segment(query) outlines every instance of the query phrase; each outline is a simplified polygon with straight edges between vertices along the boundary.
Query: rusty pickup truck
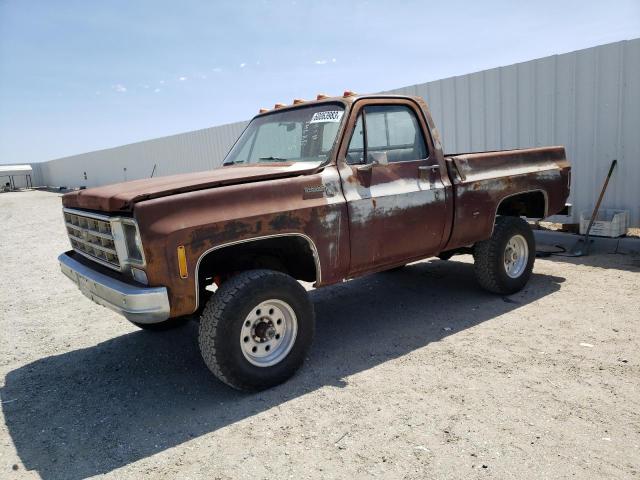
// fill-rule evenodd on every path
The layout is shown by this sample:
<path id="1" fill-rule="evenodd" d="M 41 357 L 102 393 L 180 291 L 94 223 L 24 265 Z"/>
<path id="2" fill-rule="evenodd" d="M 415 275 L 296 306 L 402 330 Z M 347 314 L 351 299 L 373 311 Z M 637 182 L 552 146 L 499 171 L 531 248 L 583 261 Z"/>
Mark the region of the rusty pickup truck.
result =
<path id="1" fill-rule="evenodd" d="M 339 97 L 318 96 L 314 101 L 295 100 L 291 105 L 278 104 L 254 117 L 227 155 L 221 167 L 210 171 L 140 180 L 72 192 L 62 197 L 64 221 L 72 249 L 58 257 L 63 272 L 92 300 L 119 313 L 143 329 L 163 330 L 195 317 L 199 320 L 199 345 L 204 362 L 217 378 L 237 389 L 255 391 L 286 381 L 302 364 L 315 332 L 314 308 L 300 280 L 319 288 L 371 273 L 400 268 L 408 263 L 436 255 L 444 260 L 458 253 L 472 253 L 478 283 L 488 291 L 507 296 L 523 288 L 530 276 L 535 258 L 535 241 L 528 223 L 521 217 L 542 218 L 562 210 L 569 193 L 570 169 L 563 146 L 445 155 L 427 104 L 421 97 L 345 94 Z"/>

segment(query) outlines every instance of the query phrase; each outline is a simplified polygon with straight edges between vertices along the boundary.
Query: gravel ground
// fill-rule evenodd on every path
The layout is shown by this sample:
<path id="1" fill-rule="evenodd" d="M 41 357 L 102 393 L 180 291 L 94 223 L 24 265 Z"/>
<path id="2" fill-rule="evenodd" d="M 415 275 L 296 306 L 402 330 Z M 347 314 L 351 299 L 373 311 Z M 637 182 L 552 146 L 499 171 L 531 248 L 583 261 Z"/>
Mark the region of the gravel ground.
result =
<path id="1" fill-rule="evenodd" d="M 69 247 L 61 220 L 59 194 L 36 191 L 0 194 L 0 281 L 0 388 L 2 420 L 0 424 L 0 478 L 78 479 L 96 475 L 114 479 L 357 478 L 640 478 L 640 258 L 632 256 L 600 255 L 579 259 L 538 259 L 529 287 L 508 299 L 485 293 L 476 285 L 469 256 L 419 262 L 397 273 L 379 274 L 310 293 L 317 312 L 317 340 L 301 372 L 283 386 L 255 395 L 239 394 L 216 381 L 207 371 L 197 351 L 195 323 L 167 333 L 142 332 L 112 312 L 91 303 L 60 273 L 55 256 Z"/>

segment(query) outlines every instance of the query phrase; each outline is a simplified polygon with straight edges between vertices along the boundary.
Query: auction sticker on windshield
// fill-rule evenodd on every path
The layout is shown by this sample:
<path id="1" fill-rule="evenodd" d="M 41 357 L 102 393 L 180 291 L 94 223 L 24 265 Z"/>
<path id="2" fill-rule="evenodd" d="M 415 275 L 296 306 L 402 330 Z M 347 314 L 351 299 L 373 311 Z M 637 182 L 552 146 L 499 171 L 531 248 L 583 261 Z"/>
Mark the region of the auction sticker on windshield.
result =
<path id="1" fill-rule="evenodd" d="M 343 111 L 339 111 L 333 110 L 335 111 L 323 111 L 314 113 L 310 122 L 309 123 L 336 122 L 340 122 L 344 112 Z"/>

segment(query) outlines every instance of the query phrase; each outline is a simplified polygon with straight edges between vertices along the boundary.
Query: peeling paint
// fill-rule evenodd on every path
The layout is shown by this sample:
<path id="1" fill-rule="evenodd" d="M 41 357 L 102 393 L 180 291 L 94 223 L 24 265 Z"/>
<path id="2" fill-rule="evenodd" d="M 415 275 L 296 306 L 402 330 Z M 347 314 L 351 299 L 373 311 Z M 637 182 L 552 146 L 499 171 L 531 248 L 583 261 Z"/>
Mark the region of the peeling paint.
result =
<path id="1" fill-rule="evenodd" d="M 426 190 L 407 193 L 390 194 L 385 196 L 379 196 L 375 198 L 367 198 L 360 200 L 355 200 L 350 203 L 349 208 L 351 222 L 364 225 L 374 217 L 381 218 L 398 215 L 403 211 L 416 208 L 422 208 L 436 202 L 435 191 L 431 190 Z"/>

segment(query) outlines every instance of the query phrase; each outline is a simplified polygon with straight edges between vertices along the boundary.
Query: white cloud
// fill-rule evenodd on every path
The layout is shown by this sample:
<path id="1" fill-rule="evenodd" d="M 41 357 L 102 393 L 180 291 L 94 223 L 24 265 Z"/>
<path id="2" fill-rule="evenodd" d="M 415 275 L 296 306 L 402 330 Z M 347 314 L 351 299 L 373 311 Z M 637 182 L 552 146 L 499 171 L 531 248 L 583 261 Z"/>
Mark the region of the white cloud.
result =
<path id="1" fill-rule="evenodd" d="M 150 87 L 150 86 L 146 84 L 141 86 L 145 89 L 149 89 Z"/>
<path id="2" fill-rule="evenodd" d="M 155 88 L 154 91 L 154 93 L 158 93 L 162 90 L 159 88 Z"/>
<path id="3" fill-rule="evenodd" d="M 336 58 L 333 58 L 331 59 L 332 63 L 336 63 Z"/>
<path id="4" fill-rule="evenodd" d="M 121 84 L 117 84 L 113 86 L 113 88 L 114 90 L 119 93 L 123 93 L 127 92 L 127 88 L 123 85 Z"/>
<path id="5" fill-rule="evenodd" d="M 159 83 L 161 84 L 165 84 L 165 80 L 160 80 Z"/>
<path id="6" fill-rule="evenodd" d="M 241 63 L 240 66 L 240 68 L 244 68 L 246 65 L 246 63 Z"/>
<path id="7" fill-rule="evenodd" d="M 222 70 L 222 68 L 218 67 L 212 68 L 212 71 L 215 72 L 221 72 Z"/>
<path id="8" fill-rule="evenodd" d="M 99 90 L 94 93 L 99 96 L 100 94 L 101 96 L 101 91 Z"/>
<path id="9" fill-rule="evenodd" d="M 327 63 L 327 60 L 323 59 L 319 60 L 316 60 L 314 63 L 318 65 L 323 65 Z"/>
<path id="10" fill-rule="evenodd" d="M 185 76 L 181 76 L 177 79 L 179 79 L 179 81 L 185 81 L 189 78 Z"/>
<path id="11" fill-rule="evenodd" d="M 203 74 L 199 76 L 201 77 L 199 78 L 203 79 L 207 79 L 207 75 Z"/>

